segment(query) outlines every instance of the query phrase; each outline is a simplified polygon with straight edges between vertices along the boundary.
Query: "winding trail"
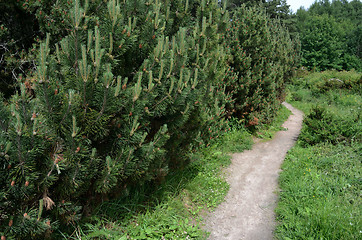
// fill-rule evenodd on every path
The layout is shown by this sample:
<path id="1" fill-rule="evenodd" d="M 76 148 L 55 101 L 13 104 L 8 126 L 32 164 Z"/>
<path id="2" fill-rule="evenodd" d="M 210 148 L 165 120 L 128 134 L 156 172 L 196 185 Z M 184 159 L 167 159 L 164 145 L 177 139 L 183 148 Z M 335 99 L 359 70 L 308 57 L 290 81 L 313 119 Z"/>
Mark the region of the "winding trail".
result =
<path id="1" fill-rule="evenodd" d="M 277 202 L 278 180 L 281 165 L 285 157 L 287 152 L 294 144 L 298 137 L 302 126 L 303 116 L 302 112 L 294 108 L 289 103 L 283 103 L 288 109 L 292 111 L 292 114 L 282 126 L 288 130 L 277 132 L 272 140 L 265 142 L 259 142 L 253 145 L 252 150 L 248 150 L 241 153 L 234 154 L 231 165 L 227 170 L 227 180 L 230 185 L 230 189 L 226 197 L 226 201 L 221 204 L 217 209 L 206 217 L 205 224 L 205 229 L 211 233 L 209 239 L 212 240 L 269 240 L 273 239 L 273 231 L 276 225 L 275 221 L 274 210 Z"/>

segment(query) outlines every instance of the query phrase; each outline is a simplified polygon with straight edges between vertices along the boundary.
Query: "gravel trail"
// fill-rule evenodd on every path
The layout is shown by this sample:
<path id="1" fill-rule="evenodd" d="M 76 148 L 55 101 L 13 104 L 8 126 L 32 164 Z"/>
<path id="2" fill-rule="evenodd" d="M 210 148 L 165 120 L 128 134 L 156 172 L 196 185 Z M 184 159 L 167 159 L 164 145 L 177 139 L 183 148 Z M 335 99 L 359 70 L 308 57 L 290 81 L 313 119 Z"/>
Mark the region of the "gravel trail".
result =
<path id="1" fill-rule="evenodd" d="M 265 142 L 259 142 L 254 144 L 252 149 L 239 153 L 233 155 L 232 162 L 226 171 L 227 173 L 227 180 L 231 186 L 224 202 L 213 212 L 206 217 L 205 224 L 205 229 L 211 233 L 209 239 L 212 240 L 268 240 L 273 239 L 273 231 L 276 224 L 275 221 L 274 209 L 277 201 L 278 179 L 280 168 L 288 150 L 293 146 L 298 137 L 302 126 L 303 116 L 302 112 L 294 108 L 289 103 L 283 103 L 288 109 L 292 111 L 292 114 L 282 126 L 288 130 L 278 132 L 272 140 Z"/>

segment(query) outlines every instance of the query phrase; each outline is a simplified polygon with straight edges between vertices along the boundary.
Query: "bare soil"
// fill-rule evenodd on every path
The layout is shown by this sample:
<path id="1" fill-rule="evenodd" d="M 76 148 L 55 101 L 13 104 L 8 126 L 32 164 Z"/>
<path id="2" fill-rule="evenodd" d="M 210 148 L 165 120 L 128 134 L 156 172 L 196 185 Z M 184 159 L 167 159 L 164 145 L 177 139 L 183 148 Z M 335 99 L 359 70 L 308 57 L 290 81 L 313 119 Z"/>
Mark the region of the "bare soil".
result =
<path id="1" fill-rule="evenodd" d="M 287 103 L 283 103 L 288 109 L 292 111 L 292 114 L 282 126 L 287 130 L 278 132 L 272 140 L 264 142 L 258 141 L 254 144 L 252 150 L 245 151 L 241 153 L 237 153 L 233 155 L 232 162 L 226 171 L 227 176 L 227 180 L 230 185 L 230 189 L 224 202 L 213 212 L 206 217 L 205 224 L 205 229 L 211 233 L 209 239 L 214 240 L 268 240 L 273 239 L 273 231 L 276 225 L 274 211 L 277 202 L 278 180 L 281 165 L 285 157 L 287 152 L 295 143 L 302 127 L 303 113 Z"/>

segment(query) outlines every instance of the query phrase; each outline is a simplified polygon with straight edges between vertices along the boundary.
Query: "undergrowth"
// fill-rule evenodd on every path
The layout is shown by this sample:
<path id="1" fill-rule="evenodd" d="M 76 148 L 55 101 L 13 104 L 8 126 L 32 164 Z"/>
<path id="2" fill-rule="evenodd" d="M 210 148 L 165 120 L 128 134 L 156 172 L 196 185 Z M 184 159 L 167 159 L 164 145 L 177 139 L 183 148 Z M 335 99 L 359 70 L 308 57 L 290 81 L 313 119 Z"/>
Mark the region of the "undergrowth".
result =
<path id="1" fill-rule="evenodd" d="M 278 206 L 276 211 L 279 224 L 275 232 L 276 238 L 285 240 L 292 239 L 361 239 L 361 233 L 361 164 L 361 152 L 362 148 L 361 137 L 362 128 L 361 115 L 362 98 L 360 94 L 362 74 L 354 72 L 343 72 L 330 71 L 322 73 L 314 73 L 295 80 L 289 88 L 290 92 L 289 99 L 292 104 L 305 112 L 305 117 L 302 131 L 296 146 L 289 152 L 282 166 L 282 172 L 280 176 L 280 193 Z M 341 85 L 325 88 L 328 79 L 338 79 L 343 82 L 352 81 L 353 89 L 346 85 Z"/>

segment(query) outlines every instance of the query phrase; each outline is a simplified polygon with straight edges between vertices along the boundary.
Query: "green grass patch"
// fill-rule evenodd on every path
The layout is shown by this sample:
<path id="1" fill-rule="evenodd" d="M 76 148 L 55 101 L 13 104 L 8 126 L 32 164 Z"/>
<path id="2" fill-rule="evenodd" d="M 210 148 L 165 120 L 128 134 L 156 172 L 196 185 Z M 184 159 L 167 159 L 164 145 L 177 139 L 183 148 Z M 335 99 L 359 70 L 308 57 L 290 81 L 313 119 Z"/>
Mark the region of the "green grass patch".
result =
<path id="1" fill-rule="evenodd" d="M 306 148 L 296 146 L 288 155 L 282 167 L 283 171 L 280 176 L 280 186 L 282 190 L 280 193 L 280 200 L 276 211 L 280 224 L 276 230 L 276 237 L 279 239 L 334 239 L 339 240 L 360 239 L 361 235 L 361 200 L 360 196 L 361 190 L 361 165 L 360 156 L 362 144 L 354 144 L 350 146 L 335 145 L 322 143 L 317 145 Z"/>
<path id="2" fill-rule="evenodd" d="M 352 71 L 348 71 L 326 70 L 328 71 L 310 73 L 301 77 L 298 77 L 293 80 L 293 85 L 297 87 L 301 87 L 309 89 L 315 94 L 324 93 L 330 90 L 335 89 L 345 89 L 352 90 L 356 92 L 360 92 L 361 88 L 362 79 L 362 75 L 360 72 Z"/>
<path id="3" fill-rule="evenodd" d="M 362 147 L 361 134 L 362 130 L 361 113 L 362 98 L 359 91 L 360 85 L 352 89 L 342 86 L 319 90 L 317 83 L 328 80 L 335 71 L 321 73 L 314 73 L 303 78 L 295 80 L 293 85 L 289 86 L 288 100 L 296 107 L 305 112 L 305 117 L 302 131 L 296 146 L 289 152 L 282 166 L 282 172 L 279 179 L 281 191 L 279 197 L 279 202 L 276 211 L 279 224 L 275 232 L 276 238 L 285 240 L 292 239 L 361 239 L 361 194 L 362 190 L 361 179 L 361 153 Z M 357 80 L 361 78 L 362 74 L 342 72 L 338 77 L 344 80 L 349 79 L 357 84 Z"/>

